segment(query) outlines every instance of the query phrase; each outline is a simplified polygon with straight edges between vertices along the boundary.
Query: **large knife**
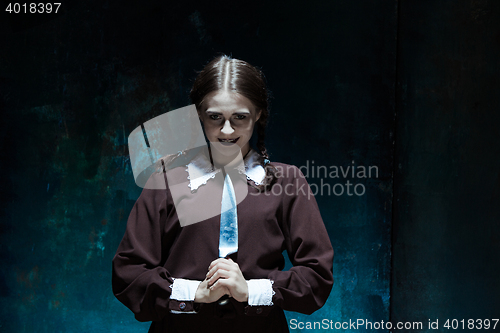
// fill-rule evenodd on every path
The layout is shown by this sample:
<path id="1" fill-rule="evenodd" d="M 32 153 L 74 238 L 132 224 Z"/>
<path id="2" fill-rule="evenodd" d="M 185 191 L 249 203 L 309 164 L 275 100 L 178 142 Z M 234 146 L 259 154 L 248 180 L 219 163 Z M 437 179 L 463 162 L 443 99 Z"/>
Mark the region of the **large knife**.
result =
<path id="1" fill-rule="evenodd" d="M 219 257 L 224 258 L 231 254 L 238 252 L 238 229 L 237 208 L 235 192 L 230 176 L 226 172 L 224 181 L 221 205 L 220 237 L 219 238 Z"/>

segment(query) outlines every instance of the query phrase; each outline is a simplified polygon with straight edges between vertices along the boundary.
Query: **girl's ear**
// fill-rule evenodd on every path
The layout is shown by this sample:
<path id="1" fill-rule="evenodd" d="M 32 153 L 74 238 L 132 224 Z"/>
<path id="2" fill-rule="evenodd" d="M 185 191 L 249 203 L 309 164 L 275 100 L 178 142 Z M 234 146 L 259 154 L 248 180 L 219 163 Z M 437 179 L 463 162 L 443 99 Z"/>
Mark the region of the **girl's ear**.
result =
<path id="1" fill-rule="evenodd" d="M 256 120 L 255 121 L 257 122 L 259 120 L 262 113 L 262 110 L 259 109 L 257 112 Z"/>

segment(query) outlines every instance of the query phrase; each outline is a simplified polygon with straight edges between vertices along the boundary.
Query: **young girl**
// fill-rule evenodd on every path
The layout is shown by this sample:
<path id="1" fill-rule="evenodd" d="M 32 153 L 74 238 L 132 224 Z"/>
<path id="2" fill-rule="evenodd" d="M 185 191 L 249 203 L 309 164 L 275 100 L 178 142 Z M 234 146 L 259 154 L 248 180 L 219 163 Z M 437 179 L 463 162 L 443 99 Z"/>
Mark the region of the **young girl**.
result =
<path id="1" fill-rule="evenodd" d="M 262 72 L 246 62 L 222 56 L 210 62 L 199 74 L 194 83 L 190 97 L 195 105 L 209 145 L 208 154 L 200 153 L 187 165 L 152 175 L 158 181 L 165 182 L 166 189 L 144 189 L 134 206 L 128 220 L 126 232 L 113 260 L 113 292 L 120 301 L 132 310 L 139 321 L 153 321 L 149 332 L 288 332 L 288 327 L 283 310 L 312 314 L 326 302 L 333 284 L 332 269 L 333 251 L 317 205 L 305 178 L 297 167 L 270 161 L 263 141 L 268 114 L 268 94 Z M 179 223 L 179 200 L 188 197 L 174 193 L 169 179 L 186 178 L 185 190 L 190 195 L 211 199 L 219 207 L 226 205 L 229 209 L 215 216 L 208 214 L 204 220 L 187 225 Z M 284 272 L 283 250 L 287 252 L 293 267 Z M 250 147 L 250 140 L 256 128 L 258 152 Z M 241 191 L 238 175 L 243 175 L 245 191 Z M 193 211 L 205 210 L 203 206 L 195 205 Z M 230 244 L 228 252 L 223 244 Z"/>

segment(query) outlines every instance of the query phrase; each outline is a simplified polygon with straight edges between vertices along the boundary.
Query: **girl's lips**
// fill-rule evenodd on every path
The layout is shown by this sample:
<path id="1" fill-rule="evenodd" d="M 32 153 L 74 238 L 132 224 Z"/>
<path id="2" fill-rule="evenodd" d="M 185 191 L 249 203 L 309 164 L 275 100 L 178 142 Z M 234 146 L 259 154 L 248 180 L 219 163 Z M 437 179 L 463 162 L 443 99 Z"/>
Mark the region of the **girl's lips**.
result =
<path id="1" fill-rule="evenodd" d="M 238 141 L 239 137 L 238 138 L 232 139 L 222 139 L 218 138 L 219 142 L 220 142 L 224 145 L 230 145 L 234 144 Z"/>

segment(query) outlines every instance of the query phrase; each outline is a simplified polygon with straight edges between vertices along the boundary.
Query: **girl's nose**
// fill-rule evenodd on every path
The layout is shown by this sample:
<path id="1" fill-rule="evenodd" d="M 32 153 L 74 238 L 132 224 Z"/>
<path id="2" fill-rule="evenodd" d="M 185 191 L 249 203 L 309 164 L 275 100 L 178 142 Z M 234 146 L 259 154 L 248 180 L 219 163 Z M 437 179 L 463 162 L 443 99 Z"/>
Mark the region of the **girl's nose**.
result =
<path id="1" fill-rule="evenodd" d="M 222 129 L 221 130 L 222 133 L 228 135 L 232 134 L 234 131 L 235 130 L 231 127 L 230 122 L 229 120 L 226 120 Z"/>

